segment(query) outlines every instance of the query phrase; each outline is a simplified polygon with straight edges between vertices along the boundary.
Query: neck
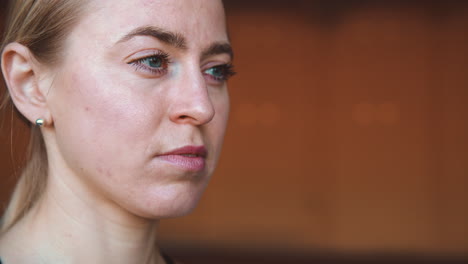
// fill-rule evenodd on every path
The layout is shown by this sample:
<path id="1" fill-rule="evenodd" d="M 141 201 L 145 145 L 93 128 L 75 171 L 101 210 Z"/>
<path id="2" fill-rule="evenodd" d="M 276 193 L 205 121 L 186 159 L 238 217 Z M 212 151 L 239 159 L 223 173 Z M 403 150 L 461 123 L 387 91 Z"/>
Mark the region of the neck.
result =
<path id="1" fill-rule="evenodd" d="M 24 256 L 31 257 L 23 263 L 43 262 L 48 263 L 134 263 L 149 264 L 164 263 L 155 245 L 158 222 L 142 218 L 132 214 L 113 203 L 101 201 L 92 197 L 89 193 L 83 193 L 84 188 L 74 185 L 68 185 L 50 174 L 46 192 L 38 203 L 12 230 L 15 234 L 9 237 L 16 241 L 19 249 L 29 251 Z M 73 191 L 66 186 L 74 186 Z"/>

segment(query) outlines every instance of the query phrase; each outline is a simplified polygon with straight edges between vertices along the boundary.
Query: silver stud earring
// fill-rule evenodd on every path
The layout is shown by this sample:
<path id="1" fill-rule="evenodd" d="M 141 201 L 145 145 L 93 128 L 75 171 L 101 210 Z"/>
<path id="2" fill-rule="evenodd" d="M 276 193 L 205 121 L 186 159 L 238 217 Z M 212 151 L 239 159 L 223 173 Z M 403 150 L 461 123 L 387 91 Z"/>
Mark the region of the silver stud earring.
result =
<path id="1" fill-rule="evenodd" d="M 35 124 L 38 126 L 43 126 L 44 124 L 44 119 L 38 118 L 37 120 L 36 118 Z"/>

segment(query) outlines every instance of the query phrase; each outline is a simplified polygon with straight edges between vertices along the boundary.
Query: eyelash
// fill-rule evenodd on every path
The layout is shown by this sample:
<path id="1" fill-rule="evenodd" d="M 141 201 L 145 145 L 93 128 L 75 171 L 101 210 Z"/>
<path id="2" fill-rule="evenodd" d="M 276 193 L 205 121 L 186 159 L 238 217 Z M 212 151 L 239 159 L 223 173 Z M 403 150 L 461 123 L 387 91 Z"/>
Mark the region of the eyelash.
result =
<path id="1" fill-rule="evenodd" d="M 236 74 L 236 73 L 234 70 L 234 66 L 230 63 L 226 64 L 224 64 L 215 66 L 208 69 L 203 72 L 203 74 L 207 76 L 211 79 L 218 82 L 222 82 L 226 81 L 230 78 Z M 222 76 L 220 77 L 215 76 L 211 74 L 205 73 L 209 70 L 214 70 L 216 69 L 221 70 Z"/>
<path id="2" fill-rule="evenodd" d="M 158 51 L 148 56 L 140 58 L 134 60 L 129 62 L 128 64 L 134 66 L 136 71 L 143 70 L 155 75 L 162 75 L 168 72 L 168 66 L 171 62 L 169 55 L 169 54 L 166 53 L 161 51 Z M 147 60 L 158 60 L 162 63 L 160 68 L 149 67 L 143 63 Z"/>
<path id="3" fill-rule="evenodd" d="M 166 74 L 168 71 L 168 67 L 172 62 L 170 58 L 169 54 L 159 51 L 150 55 L 130 61 L 128 64 L 134 66 L 136 71 L 142 70 L 150 73 L 151 74 L 160 76 Z M 230 63 L 214 66 L 203 71 L 203 74 L 212 80 L 219 83 L 227 81 L 231 77 L 235 75 L 234 66 Z M 149 61 L 151 60 L 159 62 L 162 65 L 159 67 L 153 67 L 146 65 L 145 61 Z M 221 70 L 221 76 L 214 76 L 213 74 L 205 73 L 210 70 Z"/>

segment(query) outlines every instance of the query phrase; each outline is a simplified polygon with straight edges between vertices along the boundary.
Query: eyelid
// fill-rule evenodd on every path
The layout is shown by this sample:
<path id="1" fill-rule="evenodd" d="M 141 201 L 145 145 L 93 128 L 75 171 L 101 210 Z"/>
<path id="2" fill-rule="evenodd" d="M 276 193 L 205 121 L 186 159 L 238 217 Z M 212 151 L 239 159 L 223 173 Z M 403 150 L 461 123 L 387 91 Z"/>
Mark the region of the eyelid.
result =
<path id="1" fill-rule="evenodd" d="M 217 66 L 228 65 L 232 65 L 232 61 L 230 60 L 224 60 L 221 59 L 217 60 L 210 60 L 209 62 L 203 63 L 202 70 L 202 71 L 206 71 L 206 70 Z"/>
<path id="2" fill-rule="evenodd" d="M 134 53 L 131 55 L 128 56 L 123 60 L 126 61 L 126 64 L 130 64 L 131 63 L 142 59 L 149 58 L 156 56 L 162 56 L 167 57 L 168 60 L 170 58 L 169 54 L 161 50 L 156 49 L 152 49 L 150 50 L 146 50 Z"/>
<path id="3" fill-rule="evenodd" d="M 163 51 L 159 50 L 150 50 L 142 54 L 136 53 L 126 58 L 128 58 L 136 54 L 139 54 L 139 56 L 133 56 L 136 57 L 128 60 L 127 64 L 133 66 L 136 72 L 143 74 L 148 75 L 148 77 L 160 77 L 167 73 L 170 65 L 172 63 L 169 54 Z M 157 68 L 151 67 L 145 64 L 145 60 L 153 59 L 151 58 L 156 58 L 161 60 L 162 66 Z"/>
<path id="4" fill-rule="evenodd" d="M 205 76 L 217 84 L 221 84 L 225 82 L 237 73 L 234 70 L 234 65 L 230 62 L 231 63 L 219 64 L 215 65 L 202 71 Z M 215 68 L 221 68 L 222 72 L 222 76 L 218 76 L 211 74 L 205 72 L 213 68 L 214 69 Z"/>

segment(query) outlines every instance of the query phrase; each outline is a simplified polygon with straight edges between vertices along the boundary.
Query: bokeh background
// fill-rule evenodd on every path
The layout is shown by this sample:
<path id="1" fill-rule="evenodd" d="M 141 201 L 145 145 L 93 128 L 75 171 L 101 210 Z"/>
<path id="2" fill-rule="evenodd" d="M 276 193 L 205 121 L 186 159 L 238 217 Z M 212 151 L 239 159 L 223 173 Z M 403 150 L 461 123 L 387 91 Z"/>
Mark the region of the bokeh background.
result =
<path id="1" fill-rule="evenodd" d="M 230 33 L 235 52 L 235 64 L 238 75 L 229 82 L 232 102 L 231 118 L 220 164 L 199 206 L 190 216 L 162 221 L 159 240 L 166 250 L 188 263 L 309 263 L 468 263 L 468 1 L 403 1 L 311 0 L 265 1 L 225 0 Z M 0 134 L 0 202 L 5 205 L 22 163 L 27 130 L 8 110 L 1 113 L 2 130 Z"/>

